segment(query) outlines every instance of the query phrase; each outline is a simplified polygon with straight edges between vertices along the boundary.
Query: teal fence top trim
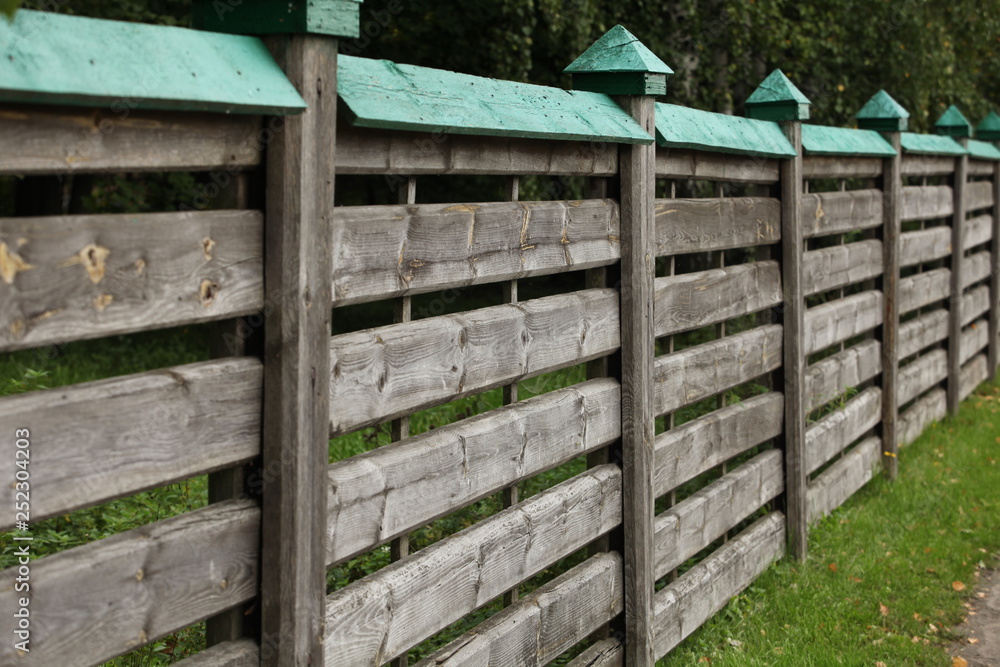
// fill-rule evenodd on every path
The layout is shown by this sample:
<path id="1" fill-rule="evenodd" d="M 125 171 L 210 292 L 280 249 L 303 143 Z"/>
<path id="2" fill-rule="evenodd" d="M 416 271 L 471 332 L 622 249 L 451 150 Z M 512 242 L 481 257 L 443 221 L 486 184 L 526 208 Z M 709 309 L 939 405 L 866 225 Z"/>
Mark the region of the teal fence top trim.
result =
<path id="1" fill-rule="evenodd" d="M 655 104 L 657 144 L 664 146 L 727 153 L 779 158 L 793 157 L 797 154 L 777 123 L 732 116 L 661 103 Z"/>
<path id="2" fill-rule="evenodd" d="M 609 141 L 619 143 L 650 144 L 654 139 L 607 95 L 498 80 L 430 68 L 396 64 L 392 62 L 341 55 L 338 59 L 338 92 L 352 124 L 358 127 L 545 139 Z"/>
<path id="3" fill-rule="evenodd" d="M 140 109 L 161 109 L 256 114 L 301 113 L 307 106 L 258 38 L 210 33 L 174 27 L 112 21 L 33 11 L 19 10 L 12 24 L 0 18 L 0 102 L 111 106 L 117 110 Z"/>
<path id="4" fill-rule="evenodd" d="M 959 143 L 949 136 L 912 133 L 907 131 L 900 134 L 903 151 L 908 153 L 919 154 L 954 155 L 965 155 L 968 151 Z"/>
<path id="5" fill-rule="evenodd" d="M 970 139 L 967 143 L 967 149 L 970 156 L 974 158 L 988 160 L 1000 160 L 1000 150 L 992 144 L 984 141 Z"/>
<path id="6" fill-rule="evenodd" d="M 845 155 L 879 157 L 893 157 L 897 152 L 874 130 L 855 129 L 802 124 L 802 142 L 804 153 L 812 155 Z"/>

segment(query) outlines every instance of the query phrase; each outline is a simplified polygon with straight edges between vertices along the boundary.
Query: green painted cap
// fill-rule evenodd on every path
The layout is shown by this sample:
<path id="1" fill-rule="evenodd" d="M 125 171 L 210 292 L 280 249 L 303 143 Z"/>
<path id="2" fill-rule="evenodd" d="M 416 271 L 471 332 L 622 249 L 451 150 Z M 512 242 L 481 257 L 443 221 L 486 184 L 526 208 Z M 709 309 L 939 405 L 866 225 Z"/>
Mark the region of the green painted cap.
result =
<path id="1" fill-rule="evenodd" d="M 809 110 L 810 100 L 777 68 L 765 79 L 746 101 L 745 105 L 748 116 L 756 119 L 777 121 L 788 120 L 805 120 L 809 118 Z"/>
<path id="2" fill-rule="evenodd" d="M 935 129 L 937 134 L 954 137 L 970 137 L 972 133 L 971 123 L 967 119 L 955 105 L 951 105 L 938 120 L 935 124 Z"/>
<path id="3" fill-rule="evenodd" d="M 991 111 L 979 124 L 976 129 L 976 138 L 986 141 L 1000 141 L 1000 116 L 995 111 Z"/>
<path id="4" fill-rule="evenodd" d="M 618 95 L 649 95 L 666 93 L 666 77 L 673 74 L 673 70 L 654 54 L 631 33 L 621 25 L 615 25 L 563 71 L 573 75 L 573 85 L 575 89 Z"/>
<path id="5" fill-rule="evenodd" d="M 360 37 L 360 5 L 363 0 L 243 0 L 223 2 L 216 0 L 194 0 L 192 11 L 194 25 L 197 29 L 234 34 L 263 35 L 272 34 L 313 34 L 352 38 Z"/>
<path id="6" fill-rule="evenodd" d="M 872 96 L 855 116 L 858 121 L 859 128 L 880 131 L 907 131 L 909 112 L 897 102 L 883 89 Z"/>

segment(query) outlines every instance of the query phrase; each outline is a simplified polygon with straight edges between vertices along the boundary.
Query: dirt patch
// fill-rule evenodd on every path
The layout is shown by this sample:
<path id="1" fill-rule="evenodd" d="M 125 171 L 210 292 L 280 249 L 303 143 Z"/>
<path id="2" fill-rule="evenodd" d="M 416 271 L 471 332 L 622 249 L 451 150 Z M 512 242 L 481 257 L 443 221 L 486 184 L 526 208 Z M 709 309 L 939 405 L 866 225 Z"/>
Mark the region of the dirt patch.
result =
<path id="1" fill-rule="evenodd" d="M 1000 667 L 1000 570 L 996 569 L 996 561 L 993 570 L 983 570 L 973 596 L 966 605 L 969 613 L 964 623 L 953 630 L 964 638 L 951 647 L 950 653 L 954 658 L 954 665 L 973 667 Z"/>

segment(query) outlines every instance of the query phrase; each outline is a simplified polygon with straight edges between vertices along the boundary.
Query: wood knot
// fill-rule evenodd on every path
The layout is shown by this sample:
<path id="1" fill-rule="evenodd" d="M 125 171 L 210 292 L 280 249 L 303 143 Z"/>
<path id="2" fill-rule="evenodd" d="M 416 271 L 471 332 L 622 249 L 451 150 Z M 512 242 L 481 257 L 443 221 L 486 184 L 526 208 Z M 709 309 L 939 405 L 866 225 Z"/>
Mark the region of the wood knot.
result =
<path id="1" fill-rule="evenodd" d="M 112 303 L 114 299 L 113 295 L 105 293 L 100 295 L 93 300 L 93 304 L 95 308 L 98 312 L 103 312 L 106 308 L 106 307 Z"/>
<path id="2" fill-rule="evenodd" d="M 12 284 L 17 274 L 22 271 L 28 270 L 34 267 L 26 262 L 15 252 L 8 247 L 6 243 L 0 241 L 0 278 L 7 284 Z"/>
<path id="3" fill-rule="evenodd" d="M 201 243 L 204 257 L 205 261 L 211 261 L 213 258 L 213 250 L 216 244 L 214 240 L 209 237 L 205 237 Z"/>
<path id="4" fill-rule="evenodd" d="M 203 306 L 207 308 L 212 305 L 220 289 L 221 289 L 219 285 L 210 280 L 206 279 L 201 282 L 199 292 L 200 300 Z"/>

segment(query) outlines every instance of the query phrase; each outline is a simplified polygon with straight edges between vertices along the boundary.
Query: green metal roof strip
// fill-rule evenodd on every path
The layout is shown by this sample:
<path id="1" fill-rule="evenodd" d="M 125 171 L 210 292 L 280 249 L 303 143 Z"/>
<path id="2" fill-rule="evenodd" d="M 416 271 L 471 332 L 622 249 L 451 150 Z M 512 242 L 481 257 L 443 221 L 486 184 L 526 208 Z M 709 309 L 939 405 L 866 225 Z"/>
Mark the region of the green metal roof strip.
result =
<path id="1" fill-rule="evenodd" d="M 607 95 L 498 80 L 447 71 L 342 55 L 338 59 L 338 92 L 347 109 L 351 124 L 362 127 L 422 131 L 444 131 L 461 134 L 567 140 L 587 140 L 642 144 L 652 143 L 653 138 Z"/>
<path id="2" fill-rule="evenodd" d="M 17 12 L 13 25 L 0 19 L 0 102 L 11 102 L 100 106 L 116 106 L 122 109 L 165 109 L 235 113 L 274 114 L 301 113 L 307 106 L 258 38 L 201 32 L 182 28 L 112 21 L 23 10 Z"/>
<path id="3" fill-rule="evenodd" d="M 953 155 L 962 155 L 967 154 L 966 148 L 950 137 L 942 135 L 936 135 L 901 132 L 901 145 L 905 153 L 922 154 Z"/>
<path id="4" fill-rule="evenodd" d="M 661 103 L 656 103 L 656 125 L 657 141 L 659 145 L 716 152 L 771 157 L 793 157 L 797 154 L 777 123 L 732 116 Z"/>
<path id="5" fill-rule="evenodd" d="M 971 157 L 986 160 L 1000 160 L 1000 150 L 992 144 L 984 141 L 970 139 L 967 144 L 968 153 Z"/>
<path id="6" fill-rule="evenodd" d="M 631 33 L 621 25 L 616 25 L 599 39 L 563 71 L 571 73 L 622 72 L 642 72 L 671 75 L 674 71 L 647 48 Z"/>
<path id="7" fill-rule="evenodd" d="M 896 154 L 892 146 L 873 130 L 855 129 L 802 124 L 802 143 L 805 154 L 814 155 L 844 155 L 882 157 L 890 157 Z"/>

